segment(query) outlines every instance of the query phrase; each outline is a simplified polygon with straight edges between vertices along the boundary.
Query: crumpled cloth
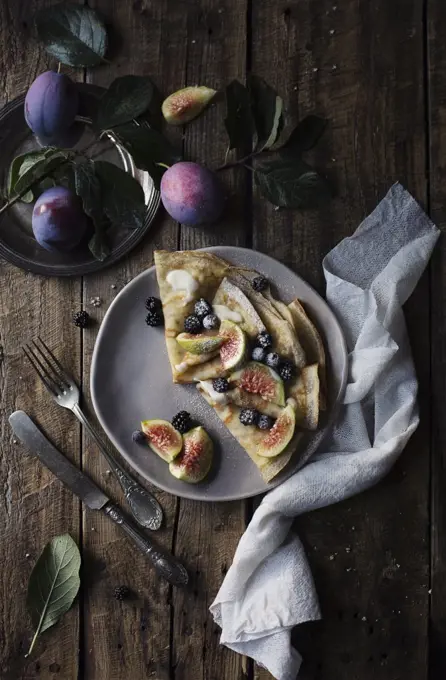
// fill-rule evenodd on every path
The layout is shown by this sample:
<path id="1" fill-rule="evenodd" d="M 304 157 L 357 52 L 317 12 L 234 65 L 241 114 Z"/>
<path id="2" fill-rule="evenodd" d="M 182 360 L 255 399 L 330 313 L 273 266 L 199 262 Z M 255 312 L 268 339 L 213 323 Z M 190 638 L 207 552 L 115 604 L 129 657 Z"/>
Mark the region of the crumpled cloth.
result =
<path id="1" fill-rule="evenodd" d="M 251 657 L 279 680 L 296 680 L 302 658 L 291 644 L 291 629 L 300 623 L 321 618 L 317 595 L 305 553 L 299 538 L 290 531 L 293 519 L 303 513 L 341 501 L 370 487 L 388 473 L 418 425 L 417 382 L 408 339 L 402 306 L 411 294 L 427 264 L 440 232 L 408 192 L 399 184 L 395 184 L 373 212 L 365 219 L 352 236 L 343 240 L 324 258 L 323 267 L 327 285 L 327 300 L 343 328 L 349 351 L 349 378 L 344 400 L 334 428 L 307 465 L 264 497 L 239 543 L 232 564 L 210 609 L 216 621 L 222 629 L 221 643 L 241 654 Z"/>

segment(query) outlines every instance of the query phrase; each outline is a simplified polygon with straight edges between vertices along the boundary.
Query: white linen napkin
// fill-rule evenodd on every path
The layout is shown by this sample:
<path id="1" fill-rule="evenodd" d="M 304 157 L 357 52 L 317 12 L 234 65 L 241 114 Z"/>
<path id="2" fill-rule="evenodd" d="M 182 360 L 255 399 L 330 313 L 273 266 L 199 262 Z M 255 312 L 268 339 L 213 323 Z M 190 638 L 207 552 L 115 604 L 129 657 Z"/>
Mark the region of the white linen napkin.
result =
<path id="1" fill-rule="evenodd" d="M 373 212 L 362 223 L 352 237 L 346 238 L 325 257 L 323 265 L 327 286 L 327 300 L 340 322 L 346 337 L 350 361 L 350 374 L 344 400 L 335 428 L 306 466 L 281 485 L 267 494 L 256 511 L 237 548 L 232 565 L 210 609 L 216 622 L 222 627 L 221 643 L 235 651 L 251 657 L 279 680 L 295 680 L 302 659 L 291 643 L 291 629 L 299 623 L 320 618 L 318 599 L 303 547 L 297 536 L 289 533 L 294 518 L 303 513 L 343 500 L 375 484 L 389 471 L 418 425 L 417 382 L 408 341 L 402 306 L 411 294 L 428 262 L 439 232 L 410 194 L 399 184 L 395 184 Z"/>

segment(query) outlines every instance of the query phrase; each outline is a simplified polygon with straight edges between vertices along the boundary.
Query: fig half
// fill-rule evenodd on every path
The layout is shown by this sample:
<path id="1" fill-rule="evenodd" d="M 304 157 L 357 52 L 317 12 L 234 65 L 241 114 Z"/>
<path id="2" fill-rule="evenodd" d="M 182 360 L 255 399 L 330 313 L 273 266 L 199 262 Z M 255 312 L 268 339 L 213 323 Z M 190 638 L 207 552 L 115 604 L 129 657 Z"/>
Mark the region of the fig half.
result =
<path id="1" fill-rule="evenodd" d="M 223 344 L 220 349 L 220 356 L 222 364 L 225 370 L 236 369 L 244 360 L 246 355 L 247 345 L 246 335 L 239 325 L 233 322 L 227 320 L 223 320 L 220 327 L 219 334 L 223 340 Z"/>
<path id="2" fill-rule="evenodd" d="M 159 419 L 145 420 L 141 424 L 141 428 L 146 436 L 150 448 L 165 461 L 169 463 L 175 459 L 179 454 L 183 446 L 183 436 L 174 428 L 172 424 L 167 421 Z"/>
<path id="3" fill-rule="evenodd" d="M 285 394 L 283 381 L 275 371 L 267 366 L 258 362 L 251 361 L 245 367 L 231 376 L 230 381 L 236 384 L 242 390 L 249 393 L 259 395 L 265 400 L 281 406 L 285 406 Z"/>
<path id="4" fill-rule="evenodd" d="M 194 86 L 181 89 L 173 93 L 165 99 L 162 105 L 162 113 L 167 123 L 173 125 L 181 125 L 189 122 L 198 116 L 206 107 L 216 94 L 216 90 L 203 86 Z"/>
<path id="5" fill-rule="evenodd" d="M 295 410 L 290 403 L 282 412 L 271 429 L 267 433 L 259 445 L 257 452 L 259 456 L 271 458 L 277 456 L 282 453 L 293 437 L 296 422 L 295 419 Z"/>
<path id="6" fill-rule="evenodd" d="M 212 463 L 213 455 L 213 445 L 212 441 L 204 428 L 200 426 L 191 430 L 184 435 L 184 445 L 181 454 L 169 464 L 169 470 L 176 478 L 189 483 L 197 483 L 203 480 L 208 473 Z"/>

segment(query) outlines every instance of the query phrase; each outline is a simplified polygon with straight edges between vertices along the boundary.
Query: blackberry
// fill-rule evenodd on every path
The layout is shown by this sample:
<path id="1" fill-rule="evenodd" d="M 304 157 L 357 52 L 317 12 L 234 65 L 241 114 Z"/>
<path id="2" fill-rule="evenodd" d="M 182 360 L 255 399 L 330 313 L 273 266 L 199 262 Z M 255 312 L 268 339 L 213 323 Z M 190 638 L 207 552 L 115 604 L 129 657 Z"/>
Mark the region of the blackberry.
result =
<path id="1" fill-rule="evenodd" d="M 265 290 L 268 286 L 269 285 L 268 280 L 266 277 L 262 276 L 257 276 L 259 277 L 254 278 L 252 282 L 252 286 L 256 292 L 261 292 Z"/>
<path id="2" fill-rule="evenodd" d="M 130 590 L 127 586 L 123 585 L 119 586 L 114 589 L 114 598 L 121 601 L 128 598 L 130 594 Z"/>
<path id="3" fill-rule="evenodd" d="M 204 299 L 205 298 L 201 298 L 194 304 L 194 311 L 196 316 L 202 318 L 212 313 L 212 307 L 209 302 Z"/>
<path id="4" fill-rule="evenodd" d="M 245 408 L 241 410 L 239 418 L 240 422 L 245 426 L 253 425 L 257 424 L 258 416 L 259 418 L 259 413 L 255 409 L 249 408 Z"/>
<path id="5" fill-rule="evenodd" d="M 86 328 L 89 322 L 90 318 L 88 313 L 84 310 L 82 311 L 76 312 L 73 316 L 73 321 L 75 325 L 76 326 L 83 329 Z"/>
<path id="6" fill-rule="evenodd" d="M 146 317 L 146 323 L 148 326 L 155 327 L 163 325 L 164 321 L 164 317 L 162 311 L 158 310 L 152 310 L 154 311 L 149 311 Z"/>
<path id="7" fill-rule="evenodd" d="M 202 329 L 202 323 L 199 317 L 195 315 L 189 315 L 184 321 L 184 328 L 186 332 L 193 334 L 199 334 Z"/>
<path id="8" fill-rule="evenodd" d="M 202 324 L 205 330 L 214 330 L 218 329 L 220 325 L 220 321 L 218 317 L 214 314 L 207 314 L 203 319 Z"/>
<path id="9" fill-rule="evenodd" d="M 138 444 L 144 444 L 147 442 L 145 434 L 141 430 L 137 430 L 132 433 L 132 441 Z"/>
<path id="10" fill-rule="evenodd" d="M 157 298 L 152 296 L 147 298 L 145 302 L 145 306 L 148 311 L 160 311 L 161 309 L 161 300 Z"/>
<path id="11" fill-rule="evenodd" d="M 220 393 L 224 393 L 228 391 L 230 389 L 230 385 L 229 381 L 225 378 L 221 377 L 213 380 L 213 388 L 216 392 Z"/>
<path id="12" fill-rule="evenodd" d="M 290 380 L 294 377 L 295 371 L 294 365 L 291 362 L 287 361 L 283 361 L 279 368 L 279 374 L 283 381 L 288 381 Z"/>
<path id="13" fill-rule="evenodd" d="M 264 362 L 266 355 L 266 351 L 264 348 L 260 347 L 254 347 L 251 357 L 253 361 L 260 362 Z"/>
<path id="14" fill-rule="evenodd" d="M 191 429 L 191 419 L 190 414 L 186 411 L 181 411 L 175 415 L 171 422 L 173 426 L 176 430 L 182 434 L 184 434 Z"/>
<path id="15" fill-rule="evenodd" d="M 273 369 L 277 369 L 279 366 L 281 362 L 280 363 L 280 358 L 278 354 L 274 352 L 271 352 L 266 355 L 265 362 L 269 367 Z"/>
<path id="16" fill-rule="evenodd" d="M 263 331 L 258 334 L 258 335 L 256 339 L 256 345 L 263 348 L 263 349 L 267 349 L 271 347 L 273 343 L 272 337 L 267 331 Z"/>
<path id="17" fill-rule="evenodd" d="M 270 416 L 266 415 L 261 415 L 258 420 L 257 425 L 260 429 L 264 430 L 268 430 L 272 428 L 275 422 L 275 419 Z"/>

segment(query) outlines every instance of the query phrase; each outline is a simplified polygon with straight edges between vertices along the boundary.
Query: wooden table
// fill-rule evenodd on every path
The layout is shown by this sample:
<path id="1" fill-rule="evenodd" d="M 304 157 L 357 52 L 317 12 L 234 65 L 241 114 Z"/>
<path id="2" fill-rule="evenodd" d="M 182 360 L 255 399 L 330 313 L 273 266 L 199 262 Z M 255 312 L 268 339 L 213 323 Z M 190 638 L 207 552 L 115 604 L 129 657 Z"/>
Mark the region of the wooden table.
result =
<path id="1" fill-rule="evenodd" d="M 68 531 L 82 547 L 82 591 L 72 610 L 41 639 L 35 654 L 13 677 L 44 680 L 198 680 L 267 680 L 269 674 L 219 645 L 219 632 L 208 611 L 252 511 L 252 503 L 200 504 L 157 493 L 168 518 L 160 540 L 191 566 L 191 588 L 174 592 L 156 579 L 145 561 L 107 520 L 85 511 L 68 491 L 15 443 L 6 419 L 14 409 L 23 408 L 38 420 L 53 440 L 115 499 L 123 501 L 116 481 L 106 474 L 107 465 L 71 415 L 53 405 L 23 359 L 20 346 L 39 334 L 52 346 L 83 385 L 87 409 L 90 360 L 98 327 L 110 302 L 126 282 L 151 264 L 153 248 L 191 248 L 219 244 L 248 246 L 279 258 L 323 292 L 321 258 L 342 238 L 349 235 L 395 180 L 401 180 L 441 226 L 445 224 L 446 182 L 446 10 L 443 0 L 93 0 L 88 3 L 102 12 L 114 27 L 111 64 L 74 75 L 81 80 L 107 86 L 115 76 L 131 73 L 151 75 L 166 94 L 191 83 L 220 87 L 251 69 L 278 88 L 292 114 L 320 113 L 330 118 L 330 127 L 314 158 L 336 184 L 338 197 L 326 208 L 309 212 L 277 212 L 256 194 L 249 176 L 238 168 L 225 176 L 234 193 L 227 219 L 208 231 L 180 227 L 160 212 L 152 233 L 127 259 L 102 273 L 80 279 L 44 279 L 0 262 L 1 521 L 0 526 L 0 675 L 5 678 L 27 649 L 32 629 L 25 608 L 26 585 L 33 563 L 49 538 Z M 405 309 L 420 383 L 421 424 L 393 472 L 377 487 L 349 501 L 300 519 L 297 527 L 307 547 L 322 604 L 324 621 L 299 628 L 295 640 L 305 659 L 302 677 L 311 680 L 435 680 L 446 677 L 446 519 L 445 514 L 446 380 L 446 253 L 440 240 L 430 267 Z M 3 0 L 0 6 L 1 105 L 19 95 L 51 62 L 29 35 L 32 11 L 50 3 L 43 0 Z M 221 108 L 216 108 L 177 136 L 187 158 L 220 164 L 226 147 Z M 85 306 L 96 320 L 93 330 L 79 331 L 71 322 L 72 313 Z M 126 604 L 112 598 L 114 586 L 129 584 L 137 596 Z M 98 309 L 88 305 L 94 295 L 104 300 Z"/>

